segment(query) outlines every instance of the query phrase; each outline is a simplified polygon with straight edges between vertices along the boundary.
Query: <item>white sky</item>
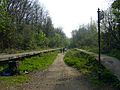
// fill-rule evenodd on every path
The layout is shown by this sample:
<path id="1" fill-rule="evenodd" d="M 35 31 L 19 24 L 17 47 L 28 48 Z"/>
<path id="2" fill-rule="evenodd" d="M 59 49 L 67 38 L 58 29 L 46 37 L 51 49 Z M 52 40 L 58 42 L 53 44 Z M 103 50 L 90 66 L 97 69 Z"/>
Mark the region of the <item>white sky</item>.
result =
<path id="1" fill-rule="evenodd" d="M 105 0 L 39 0 L 46 8 L 48 10 L 53 22 L 54 26 L 57 27 L 62 27 L 67 37 L 71 37 L 71 34 L 72 30 L 77 29 L 79 25 L 84 24 L 86 24 L 90 22 L 90 20 L 91 16 L 93 20 L 97 20 L 97 9 L 99 8 L 105 10 L 108 6 L 108 2 Z"/>

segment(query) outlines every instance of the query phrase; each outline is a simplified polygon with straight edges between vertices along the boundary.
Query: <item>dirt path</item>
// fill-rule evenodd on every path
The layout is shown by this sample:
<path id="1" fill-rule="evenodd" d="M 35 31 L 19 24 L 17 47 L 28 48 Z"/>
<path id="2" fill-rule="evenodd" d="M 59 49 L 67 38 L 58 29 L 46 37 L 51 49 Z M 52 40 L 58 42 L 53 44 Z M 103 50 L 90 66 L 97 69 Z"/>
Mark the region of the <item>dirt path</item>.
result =
<path id="1" fill-rule="evenodd" d="M 65 64 L 63 60 L 64 55 L 63 54 L 59 54 L 55 61 L 54 62 L 49 68 L 49 69 L 42 72 L 40 71 L 37 72 L 32 74 L 31 76 L 32 78 L 30 82 L 29 80 L 29 82 L 19 86 L 10 88 L 9 90 L 93 90 L 88 83 L 82 76 L 78 71 L 73 68 L 69 67 L 66 65 Z"/>

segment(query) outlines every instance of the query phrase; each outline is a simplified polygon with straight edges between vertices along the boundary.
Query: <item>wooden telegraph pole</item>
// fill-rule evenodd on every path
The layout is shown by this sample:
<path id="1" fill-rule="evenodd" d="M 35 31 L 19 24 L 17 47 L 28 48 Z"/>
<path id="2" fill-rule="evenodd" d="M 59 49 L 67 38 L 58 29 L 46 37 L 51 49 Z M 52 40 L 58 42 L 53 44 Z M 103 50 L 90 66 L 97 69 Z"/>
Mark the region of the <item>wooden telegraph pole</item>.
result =
<path id="1" fill-rule="evenodd" d="M 98 55 L 99 65 L 99 72 L 98 70 L 99 74 L 98 72 L 98 78 L 101 79 L 101 74 L 100 76 L 101 73 L 101 69 L 100 71 L 101 67 L 100 69 L 101 65 L 101 47 L 100 40 L 101 42 L 100 35 L 100 19 L 101 21 L 104 17 L 104 12 L 102 11 L 100 11 L 99 7 L 97 13 L 98 11 L 98 45 L 99 51 Z"/>
<path id="2" fill-rule="evenodd" d="M 99 53 L 98 57 L 99 63 L 99 66 L 101 62 L 100 55 L 100 51 L 101 53 L 100 48 L 100 10 L 99 7 L 97 13 L 98 11 L 98 43 Z"/>

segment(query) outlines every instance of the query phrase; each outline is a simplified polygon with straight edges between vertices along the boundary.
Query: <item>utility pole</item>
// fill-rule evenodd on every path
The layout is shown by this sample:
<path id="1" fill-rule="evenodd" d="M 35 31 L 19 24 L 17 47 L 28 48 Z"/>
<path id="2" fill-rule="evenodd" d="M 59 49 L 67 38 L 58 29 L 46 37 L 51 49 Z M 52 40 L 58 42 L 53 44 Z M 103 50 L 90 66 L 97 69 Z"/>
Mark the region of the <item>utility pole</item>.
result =
<path id="1" fill-rule="evenodd" d="M 100 55 L 101 50 L 100 49 L 100 10 L 99 7 L 97 13 L 98 11 L 98 46 L 99 51 L 98 54 L 99 52 L 98 56 L 99 64 L 100 66 L 101 60 Z"/>
<path id="2" fill-rule="evenodd" d="M 98 56 L 99 65 L 98 78 L 101 79 L 101 74 L 100 76 L 101 72 L 101 45 L 100 40 L 101 42 L 100 33 L 100 19 L 101 21 L 104 17 L 104 12 L 102 11 L 100 11 L 99 7 L 97 13 L 98 11 L 98 51 L 99 49 Z"/>

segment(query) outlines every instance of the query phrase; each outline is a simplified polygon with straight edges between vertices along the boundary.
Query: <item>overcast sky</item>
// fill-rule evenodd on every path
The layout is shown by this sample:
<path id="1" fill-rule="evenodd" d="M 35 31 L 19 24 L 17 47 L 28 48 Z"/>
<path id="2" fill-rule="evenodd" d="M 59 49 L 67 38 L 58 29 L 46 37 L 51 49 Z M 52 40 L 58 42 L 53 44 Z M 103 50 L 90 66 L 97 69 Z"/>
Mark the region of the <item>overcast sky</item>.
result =
<path id="1" fill-rule="evenodd" d="M 105 10 L 108 6 L 109 5 L 108 0 L 39 0 L 45 7 L 48 10 L 53 22 L 54 26 L 57 27 L 62 27 L 63 29 L 63 30 L 68 37 L 71 37 L 71 31 L 77 28 L 78 28 L 78 26 L 82 24 L 86 24 L 90 22 L 90 20 L 91 16 L 93 20 L 97 20 L 97 9 L 99 8 Z"/>

